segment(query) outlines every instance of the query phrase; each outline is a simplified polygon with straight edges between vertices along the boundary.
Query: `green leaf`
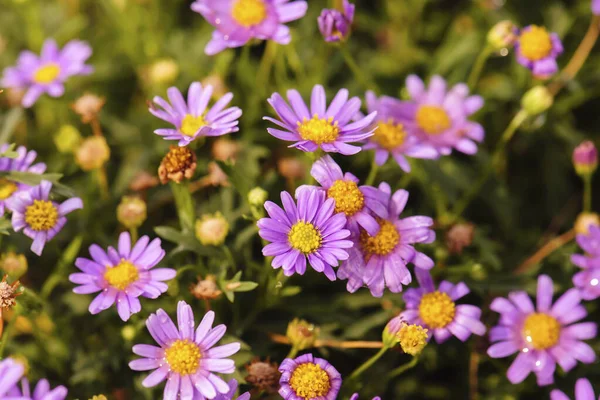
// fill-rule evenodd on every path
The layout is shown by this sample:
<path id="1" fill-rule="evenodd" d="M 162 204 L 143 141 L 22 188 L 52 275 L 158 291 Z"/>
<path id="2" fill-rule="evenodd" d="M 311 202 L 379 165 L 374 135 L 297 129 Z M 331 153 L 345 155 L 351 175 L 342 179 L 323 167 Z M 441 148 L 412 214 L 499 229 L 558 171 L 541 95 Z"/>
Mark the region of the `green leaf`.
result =
<path id="1" fill-rule="evenodd" d="M 76 195 L 75 191 L 69 187 L 60 183 L 59 181 L 63 175 L 59 173 L 54 173 L 38 174 L 27 172 L 13 171 L 9 173 L 0 173 L 0 176 L 4 176 L 6 179 L 32 186 L 39 185 L 42 180 L 46 180 L 53 183 L 53 191 L 58 194 L 64 197 L 75 197 Z"/>
<path id="2" fill-rule="evenodd" d="M 294 296 L 298 294 L 303 290 L 300 286 L 287 286 L 280 291 L 280 295 L 283 297 L 289 297 Z"/>
<path id="3" fill-rule="evenodd" d="M 258 283 L 249 281 L 242 281 L 244 282 L 239 282 L 239 286 L 232 290 L 235 292 L 247 292 L 255 289 L 258 285 Z"/>
<path id="4" fill-rule="evenodd" d="M 0 157 L 4 157 L 13 159 L 17 157 L 18 157 L 18 153 L 15 151 L 14 150 L 17 144 L 13 143 L 8 146 L 8 147 L 4 152 L 0 154 Z"/>
<path id="5" fill-rule="evenodd" d="M 174 197 L 178 215 L 182 229 L 192 231 L 194 227 L 195 219 L 195 207 L 189 187 L 186 183 L 180 183 L 172 182 L 170 184 Z"/>

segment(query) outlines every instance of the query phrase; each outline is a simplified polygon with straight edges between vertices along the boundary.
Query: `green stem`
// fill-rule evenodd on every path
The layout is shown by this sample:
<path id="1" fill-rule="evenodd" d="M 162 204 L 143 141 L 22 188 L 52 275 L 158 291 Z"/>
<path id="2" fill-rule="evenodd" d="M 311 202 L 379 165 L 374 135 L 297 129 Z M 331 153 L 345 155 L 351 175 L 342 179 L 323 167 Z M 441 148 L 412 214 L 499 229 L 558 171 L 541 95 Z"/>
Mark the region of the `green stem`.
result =
<path id="1" fill-rule="evenodd" d="M 133 243 L 137 242 L 138 238 L 138 231 L 137 227 L 131 227 L 129 230 L 131 238 L 132 243 Z"/>
<path id="2" fill-rule="evenodd" d="M 18 305 L 14 307 L 14 312 L 12 317 L 7 327 L 4 331 L 2 336 L 0 339 L 0 359 L 3 359 L 4 350 L 15 327 L 17 318 L 18 318 L 22 311 L 22 308 Z"/>
<path id="3" fill-rule="evenodd" d="M 296 346 L 292 346 L 292 347 L 289 352 L 285 358 L 295 358 L 299 350 Z"/>
<path id="4" fill-rule="evenodd" d="M 236 266 L 235 260 L 231 251 L 227 245 L 223 244 L 222 247 L 223 250 L 229 263 L 234 270 Z"/>
<path id="5" fill-rule="evenodd" d="M 365 182 L 365 185 L 373 185 L 379 169 L 379 165 L 376 163 L 375 159 L 373 159 L 370 170 L 369 174 Z"/>
<path id="6" fill-rule="evenodd" d="M 268 88 L 269 78 L 272 68 L 276 58 L 277 50 L 277 44 L 275 41 L 269 40 L 266 45 L 265 51 L 264 52 L 258 69 L 256 82 L 258 87 L 260 91 L 266 92 Z"/>
<path id="7" fill-rule="evenodd" d="M 417 365 L 419 360 L 418 356 L 413 356 L 411 360 L 411 361 L 396 368 L 390 371 L 387 376 L 387 379 L 392 379 L 398 376 L 411 369 Z"/>
<path id="8" fill-rule="evenodd" d="M 176 207 L 182 230 L 192 232 L 195 218 L 195 209 L 193 200 L 187 182 L 177 183 L 172 181 L 170 184 L 174 197 Z"/>
<path id="9" fill-rule="evenodd" d="M 583 206 L 583 211 L 585 212 L 589 212 L 591 211 L 592 199 L 592 174 L 590 173 L 583 176 L 584 187 Z"/>
<path id="10" fill-rule="evenodd" d="M 487 181 L 494 168 L 501 158 L 506 146 L 518 129 L 527 118 L 529 114 L 524 110 L 520 110 L 511 121 L 510 123 L 504 132 L 492 155 L 489 163 L 483 171 L 475 184 L 471 186 L 471 189 L 457 202 L 450 215 L 450 219 L 447 221 L 447 225 L 454 223 L 462 214 L 468 206 L 471 203 Z"/>
<path id="11" fill-rule="evenodd" d="M 475 62 L 467 81 L 467 84 L 470 89 L 474 89 L 478 82 L 485 65 L 489 57 L 494 51 L 492 47 L 488 45 L 480 52 Z"/>
<path id="12" fill-rule="evenodd" d="M 369 368 L 385 354 L 388 349 L 388 347 L 382 347 L 376 354 L 366 361 L 355 370 L 349 377 L 349 379 L 354 379 L 356 378 L 366 370 Z"/>
<path id="13" fill-rule="evenodd" d="M 361 69 L 352 56 L 346 45 L 342 44 L 339 48 L 343 56 L 346 63 L 354 75 L 357 80 L 362 84 L 365 89 L 369 90 L 373 90 L 378 93 L 382 93 L 379 88 L 372 78 L 365 73 L 365 69 Z"/>

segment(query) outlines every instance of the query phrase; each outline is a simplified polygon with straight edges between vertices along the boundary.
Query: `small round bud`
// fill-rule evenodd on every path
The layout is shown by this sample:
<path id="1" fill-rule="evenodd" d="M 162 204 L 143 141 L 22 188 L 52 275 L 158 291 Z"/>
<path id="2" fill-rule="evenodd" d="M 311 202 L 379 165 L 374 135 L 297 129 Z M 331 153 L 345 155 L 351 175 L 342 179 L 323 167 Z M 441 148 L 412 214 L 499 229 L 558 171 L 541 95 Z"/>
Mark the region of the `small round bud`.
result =
<path id="1" fill-rule="evenodd" d="M 521 104 L 522 108 L 530 115 L 534 116 L 543 113 L 551 107 L 553 103 L 553 96 L 545 86 L 536 86 L 526 92 L 522 99 Z"/>
<path id="2" fill-rule="evenodd" d="M 125 325 L 121 330 L 121 336 L 122 336 L 124 340 L 129 342 L 133 340 L 135 337 L 136 333 L 136 329 L 131 325 Z"/>
<path id="3" fill-rule="evenodd" d="M 260 187 L 256 187 L 252 189 L 251 189 L 248 194 L 248 201 L 251 206 L 261 207 L 266 201 L 268 198 L 268 192 L 263 189 Z"/>
<path id="4" fill-rule="evenodd" d="M 89 171 L 101 168 L 110 157 L 110 149 L 104 137 L 100 136 L 93 136 L 85 139 L 83 141 L 77 149 L 75 153 L 75 159 L 77 164 L 85 171 Z"/>
<path id="5" fill-rule="evenodd" d="M 195 153 L 186 147 L 182 147 L 171 145 L 169 151 L 160 164 L 158 171 L 159 178 L 161 183 L 165 184 L 172 181 L 179 183 L 185 178 L 190 179 L 195 172 L 197 165 Z"/>
<path id="6" fill-rule="evenodd" d="M 578 175 L 583 176 L 592 174 L 596 170 L 598 163 L 598 152 L 593 142 L 589 141 L 584 141 L 574 149 L 573 154 L 573 161 L 574 167 Z"/>
<path id="7" fill-rule="evenodd" d="M 205 214 L 201 216 L 201 218 L 196 221 L 195 228 L 195 234 L 199 241 L 204 245 L 218 246 L 224 243 L 224 242 L 229 230 L 229 224 L 220 212 L 216 212 L 215 214 Z"/>
<path id="8" fill-rule="evenodd" d="M 470 246 L 473 240 L 474 236 L 474 232 L 475 226 L 470 223 L 461 223 L 453 225 L 447 232 L 445 239 L 447 247 L 450 253 L 455 254 L 461 254 L 464 248 Z"/>
<path id="9" fill-rule="evenodd" d="M 146 220 L 147 214 L 147 210 L 146 203 L 141 198 L 134 196 L 124 196 L 117 208 L 117 219 L 126 229 L 137 228 Z"/>
<path id="10" fill-rule="evenodd" d="M 173 82 L 177 77 L 179 73 L 179 67 L 175 60 L 169 59 L 162 59 L 156 61 L 148 67 L 147 73 L 148 79 L 150 83 L 158 85 L 163 84 L 167 84 Z"/>
<path id="11" fill-rule="evenodd" d="M 428 330 L 419 325 L 413 324 L 408 324 L 404 323 L 397 334 L 401 348 L 406 353 L 414 356 L 419 354 L 427 344 L 428 336 Z"/>
<path id="12" fill-rule="evenodd" d="M 214 143 L 212 147 L 212 154 L 215 159 L 221 161 L 236 160 L 237 156 L 240 151 L 240 146 L 239 142 L 226 138 L 218 138 Z"/>
<path id="13" fill-rule="evenodd" d="M 296 318 L 288 324 L 286 335 L 293 347 L 300 351 L 313 347 L 320 334 L 320 328 L 301 319 Z"/>
<path id="14" fill-rule="evenodd" d="M 589 212 L 581 212 L 578 216 L 575 222 L 574 228 L 576 233 L 579 234 L 585 235 L 589 234 L 589 228 L 591 225 L 600 226 L 600 217 L 597 213 Z"/>
<path id="15" fill-rule="evenodd" d="M 247 374 L 246 381 L 260 391 L 264 391 L 268 393 L 273 394 L 277 392 L 279 388 L 279 382 L 281 374 L 278 370 L 278 364 L 274 362 L 269 362 L 269 360 L 263 361 L 256 359 L 246 366 Z"/>
<path id="16" fill-rule="evenodd" d="M 22 254 L 18 254 L 14 252 L 10 251 L 11 252 L 4 253 L 0 259 L 0 269 L 6 274 L 13 280 L 18 279 L 26 273 L 28 269 L 28 263 L 26 257 Z"/>
<path id="17" fill-rule="evenodd" d="M 487 35 L 487 41 L 489 45 L 496 50 L 500 50 L 504 48 L 511 47 L 513 46 L 517 39 L 516 31 L 516 27 L 513 22 L 508 20 L 504 20 L 499 22 L 491 28 Z"/>
<path id="18" fill-rule="evenodd" d="M 81 121 L 86 124 L 97 118 L 98 115 L 105 103 L 105 98 L 90 93 L 86 93 L 77 99 L 71 106 L 71 107 L 77 114 L 81 116 Z"/>
<path id="19" fill-rule="evenodd" d="M 56 133 L 53 138 L 55 144 L 59 152 L 64 153 L 74 153 L 79 146 L 82 140 L 81 135 L 77 128 L 71 125 L 63 125 Z"/>
<path id="20" fill-rule="evenodd" d="M 190 285 L 190 291 L 193 296 L 199 299 L 208 300 L 212 300 L 217 298 L 221 296 L 222 292 L 217 285 L 216 281 L 216 277 L 213 275 L 207 275 L 204 279 L 198 278 L 198 283 Z"/>

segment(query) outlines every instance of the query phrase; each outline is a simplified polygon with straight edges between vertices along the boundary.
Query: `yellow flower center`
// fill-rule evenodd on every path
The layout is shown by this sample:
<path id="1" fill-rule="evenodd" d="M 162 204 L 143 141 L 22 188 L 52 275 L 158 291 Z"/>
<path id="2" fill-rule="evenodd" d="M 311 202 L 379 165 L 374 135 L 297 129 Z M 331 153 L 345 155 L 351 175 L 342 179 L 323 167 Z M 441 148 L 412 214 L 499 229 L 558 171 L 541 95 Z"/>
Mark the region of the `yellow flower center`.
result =
<path id="1" fill-rule="evenodd" d="M 50 83 L 56 79 L 60 73 L 60 66 L 54 63 L 49 63 L 39 68 L 38 68 L 34 74 L 33 79 L 36 83 L 42 84 L 46 84 Z"/>
<path id="2" fill-rule="evenodd" d="M 248 27 L 259 24 L 267 17 L 267 9 L 263 0 L 237 0 L 233 5 L 231 13 L 233 19 L 241 26 Z"/>
<path id="3" fill-rule="evenodd" d="M 428 330 L 424 328 L 419 325 L 413 324 L 414 325 L 403 324 L 402 328 L 401 328 L 397 334 L 398 339 L 400 343 L 402 350 L 406 353 L 414 356 L 420 353 L 423 349 L 427 343 L 428 335 Z"/>
<path id="4" fill-rule="evenodd" d="M 331 386 L 330 378 L 326 371 L 322 369 L 320 365 L 313 363 L 305 363 L 298 366 L 293 372 L 289 382 L 290 386 L 297 396 L 307 400 L 325 396 L 329 393 Z"/>
<path id="5" fill-rule="evenodd" d="M 520 35 L 519 42 L 521 54 L 526 58 L 530 60 L 535 61 L 545 58 L 552 52 L 552 41 L 550 35 L 544 27 L 540 27 L 533 25 L 529 30 L 525 31 Z"/>
<path id="6" fill-rule="evenodd" d="M 1 180 L 0 178 L 0 200 L 4 200 L 8 198 L 16 191 L 17 191 L 18 187 L 15 183 L 6 179 L 2 178 Z"/>
<path id="7" fill-rule="evenodd" d="M 378 127 L 374 132 L 372 139 L 374 141 L 384 148 L 388 150 L 392 150 L 399 146 L 403 144 L 406 138 L 406 132 L 403 125 L 399 123 L 395 123 L 391 118 L 386 122 L 379 122 Z"/>
<path id="8" fill-rule="evenodd" d="M 137 268 L 130 262 L 125 260 L 121 260 L 121 262 L 116 266 L 107 268 L 107 269 L 104 275 L 105 280 L 113 287 L 120 290 L 124 290 L 132 283 L 137 281 L 139 277 L 139 273 Z"/>
<path id="9" fill-rule="evenodd" d="M 533 313 L 525 319 L 522 333 L 527 343 L 529 343 L 535 350 L 543 350 L 554 346 L 558 341 L 560 337 L 561 327 L 560 323 L 553 317 L 544 313 Z"/>
<path id="10" fill-rule="evenodd" d="M 58 219 L 58 210 L 50 201 L 44 200 L 34 200 L 34 203 L 26 208 L 25 215 L 25 222 L 35 231 L 47 231 L 54 227 Z"/>
<path id="11" fill-rule="evenodd" d="M 195 117 L 189 114 L 186 114 L 182 121 L 180 131 L 184 135 L 189 136 L 193 136 L 197 133 L 199 129 L 206 125 L 206 121 L 204 120 L 203 116 L 199 116 Z"/>
<path id="12" fill-rule="evenodd" d="M 331 187 L 327 191 L 328 198 L 333 198 L 335 201 L 335 213 L 343 212 L 348 216 L 351 216 L 362 209 L 364 205 L 364 196 L 358 187 L 356 183 L 352 181 L 336 180 Z"/>
<path id="13" fill-rule="evenodd" d="M 199 347 L 194 343 L 188 340 L 176 340 L 164 351 L 165 358 L 171 370 L 176 373 L 183 376 L 193 374 L 197 371 L 200 363 L 201 355 Z"/>
<path id="14" fill-rule="evenodd" d="M 316 113 L 311 119 L 304 118 L 302 123 L 298 122 L 298 131 L 302 139 L 311 141 L 319 145 L 325 143 L 332 143 L 338 138 L 340 130 L 337 121 L 333 124 L 333 117 L 327 118 L 319 118 Z"/>
<path id="15" fill-rule="evenodd" d="M 451 119 L 443 108 L 436 106 L 423 105 L 418 110 L 416 114 L 416 121 L 419 127 L 428 134 L 432 135 L 436 135 L 440 134 L 446 130 L 451 126 Z"/>
<path id="16" fill-rule="evenodd" d="M 370 236 L 366 231 L 362 231 L 360 235 L 360 240 L 361 246 L 367 260 L 373 255 L 386 255 L 393 251 L 400 239 L 400 235 L 392 222 L 378 218 L 380 229 L 376 236 Z"/>
<path id="17" fill-rule="evenodd" d="M 311 253 L 317 250 L 321 245 L 322 237 L 319 231 L 310 223 L 302 221 L 300 221 L 293 225 L 288 235 L 288 240 L 291 246 L 305 254 Z"/>
<path id="18" fill-rule="evenodd" d="M 453 321 L 455 314 L 455 304 L 451 299 L 449 295 L 443 292 L 435 291 L 437 292 L 427 293 L 422 296 L 419 306 L 419 315 L 425 324 L 433 329 L 442 328 L 446 327 L 449 323 Z"/>

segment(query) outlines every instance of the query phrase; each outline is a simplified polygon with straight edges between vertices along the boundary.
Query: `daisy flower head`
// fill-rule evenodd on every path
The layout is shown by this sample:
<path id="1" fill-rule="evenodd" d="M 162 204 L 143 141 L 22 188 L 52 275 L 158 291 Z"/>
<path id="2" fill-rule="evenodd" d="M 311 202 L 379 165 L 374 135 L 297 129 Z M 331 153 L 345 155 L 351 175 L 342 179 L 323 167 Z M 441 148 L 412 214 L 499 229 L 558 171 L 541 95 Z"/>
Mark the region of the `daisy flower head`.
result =
<path id="1" fill-rule="evenodd" d="M 341 11 L 336 9 L 324 9 L 318 19 L 318 23 L 319 29 L 326 42 L 338 42 L 343 41 L 348 38 L 355 13 L 355 5 L 350 3 L 348 0 L 343 0 L 342 9 Z"/>
<path id="2" fill-rule="evenodd" d="M 21 390 L 16 384 L 13 389 L 8 392 L 7 400 L 13 399 L 18 400 L 20 399 L 25 400 L 63 400 L 67 397 L 68 391 L 66 387 L 62 386 L 58 386 L 53 389 L 50 386 L 49 382 L 45 379 L 40 380 L 35 387 L 32 393 L 29 382 L 25 377 L 24 377 L 21 381 Z"/>
<path id="3" fill-rule="evenodd" d="M 100 246 L 93 244 L 89 249 L 92 259 L 82 258 L 77 258 L 75 264 L 81 272 L 71 274 L 68 280 L 78 285 L 73 291 L 78 294 L 87 294 L 100 292 L 90 304 L 89 308 L 90 314 L 97 314 L 107 309 L 116 303 L 118 314 L 123 321 L 127 321 L 131 315 L 141 311 L 141 306 L 138 296 L 155 299 L 168 290 L 168 285 L 162 281 L 173 279 L 176 275 L 176 270 L 168 268 L 160 268 L 152 269 L 163 259 L 165 252 L 161 246 L 161 240 L 157 238 L 151 241 L 148 236 L 141 237 L 136 243 L 132 243 L 129 232 L 124 232 L 120 235 L 117 249 L 110 247 L 105 252 Z"/>
<path id="4" fill-rule="evenodd" d="M 264 256 L 273 256 L 272 265 L 276 269 L 282 267 L 285 275 L 290 276 L 296 273 L 301 275 L 305 274 L 307 261 L 313 269 L 324 274 L 332 281 L 336 279 L 333 267 L 337 267 L 340 261 L 348 258 L 347 249 L 353 246 L 353 242 L 347 239 L 350 235 L 350 231 L 344 228 L 346 224 L 346 217 L 344 213 L 335 213 L 335 200 L 331 198 L 325 200 L 325 192 L 317 190 L 303 190 L 298 193 L 296 205 L 290 193 L 284 192 L 280 193 L 283 209 L 271 201 L 267 201 L 264 206 L 269 216 L 258 221 L 259 235 L 265 240 L 272 243 L 265 246 L 262 251 Z"/>
<path id="5" fill-rule="evenodd" d="M 34 150 L 28 151 L 23 145 L 16 148 L 17 158 L 0 157 L 0 171 L 7 172 L 26 172 L 38 174 L 42 174 L 46 171 L 46 166 L 43 162 L 33 164 L 38 154 Z M 4 215 L 8 201 L 19 192 L 32 188 L 28 185 L 12 181 L 5 178 L 0 178 L 0 216 Z M 9 148 L 9 144 L 5 144 L 0 147 L 0 154 L 3 154 Z"/>
<path id="6" fill-rule="evenodd" d="M 561 41 L 557 34 L 548 32 L 545 27 L 541 27 L 536 25 L 530 25 L 517 32 L 518 38 L 515 44 L 517 61 L 522 65 L 531 70 L 534 76 L 538 78 L 546 79 L 555 74 L 558 70 L 556 59 L 559 55 L 563 53 L 563 46 Z"/>
<path id="7" fill-rule="evenodd" d="M 215 137 L 238 131 L 239 119 L 243 111 L 237 107 L 225 108 L 233 98 L 233 93 L 228 93 L 221 97 L 212 107 L 208 107 L 214 90 L 212 85 L 203 86 L 200 82 L 193 82 L 189 88 L 186 101 L 177 87 L 170 87 L 167 91 L 168 101 L 156 95 L 153 100 L 154 104 L 148 110 L 156 117 L 173 125 L 175 128 L 163 128 L 155 130 L 156 134 L 167 140 L 179 140 L 179 146 L 185 146 L 199 137 Z"/>
<path id="8" fill-rule="evenodd" d="M 320 190 L 324 192 L 327 198 L 335 199 L 335 213 L 345 213 L 347 220 L 347 228 L 352 232 L 359 233 L 359 226 L 373 236 L 379 232 L 379 225 L 375 217 L 388 218 L 388 195 L 371 186 L 358 186 L 359 179 L 349 172 L 343 173 L 341 169 L 331 156 L 325 155 L 314 163 L 311 169 L 311 174 L 322 187 L 306 185 L 300 186 L 296 193 L 305 190 Z"/>
<path id="9" fill-rule="evenodd" d="M 571 256 L 571 261 L 577 266 L 584 269 L 573 276 L 573 283 L 575 287 L 579 289 L 582 299 L 588 301 L 596 299 L 600 297 L 600 226 L 592 224 L 588 226 L 588 234 L 578 234 L 576 238 L 578 245 L 584 250 L 586 254 L 575 254 Z"/>
<path id="10" fill-rule="evenodd" d="M 415 135 L 411 134 L 403 122 L 409 119 L 413 109 L 412 105 L 386 96 L 379 98 L 371 90 L 366 93 L 366 101 L 367 109 L 369 113 L 377 112 L 376 124 L 377 128 L 363 147 L 363 150 L 375 150 L 375 163 L 382 167 L 391 155 L 403 171 L 407 173 L 411 172 L 411 167 L 406 158 L 406 156 L 414 158 L 429 159 L 435 159 L 439 157 L 439 154 L 435 147 L 419 140 Z M 398 107 L 382 107 L 382 99 L 389 99 L 385 101 L 397 102 Z"/>
<path id="11" fill-rule="evenodd" d="M 281 373 L 279 395 L 286 400 L 306 400 L 310 399 L 329 400 L 335 400 L 342 384 L 342 379 L 340 373 L 325 359 L 313 357 L 311 353 L 300 356 L 294 359 L 286 358 L 280 365 L 279 370 Z"/>
<path id="12" fill-rule="evenodd" d="M 538 279 L 537 292 L 537 302 L 535 306 L 525 291 L 510 292 L 507 298 L 496 298 L 489 307 L 500 314 L 499 324 L 490 330 L 490 339 L 494 344 L 486 351 L 491 358 L 503 358 L 518 352 L 517 356 L 507 372 L 507 377 L 511 383 L 516 384 L 522 382 L 532 372 L 536 375 L 539 386 L 552 384 L 557 362 L 566 373 L 576 366 L 577 361 L 588 364 L 594 362 L 596 357 L 593 349 L 582 341 L 596 337 L 597 325 L 591 322 L 574 323 L 587 316 L 587 310 L 580 304 L 581 298 L 577 289 L 568 289 L 552 306 L 553 284 L 551 278 L 546 275 L 540 275 Z"/>
<path id="13" fill-rule="evenodd" d="M 7 207 L 13 211 L 12 218 L 12 223 L 13 229 L 17 232 L 23 230 L 24 234 L 34 240 L 31 246 L 31 251 L 40 256 L 47 241 L 51 240 L 62 228 L 66 224 L 67 220 L 66 215 L 75 210 L 83 208 L 83 203 L 81 199 L 76 197 L 71 198 L 59 204 L 48 199 L 52 188 L 52 183 L 48 181 L 42 180 L 40 184 L 28 190 L 22 191 L 17 194 L 7 201 Z"/>
<path id="14" fill-rule="evenodd" d="M 216 397 L 212 400 L 233 400 L 236 392 L 238 388 L 238 383 L 235 379 L 231 379 L 228 384 L 230 389 L 226 394 L 217 393 Z M 251 396 L 249 392 L 246 392 L 235 398 L 235 400 L 250 400 Z M 208 399 L 201 394 L 193 399 L 202 400 Z"/>
<path id="15" fill-rule="evenodd" d="M 381 297 L 386 286 L 392 293 L 402 292 L 402 286 L 410 284 L 412 280 L 411 274 L 407 267 L 407 263 L 413 263 L 415 267 L 428 270 L 434 266 L 433 260 L 424 254 L 415 250 L 413 245 L 417 243 L 432 243 L 435 239 L 435 233 L 431 228 L 434 219 L 424 216 L 416 216 L 399 219 L 400 215 L 404 209 L 408 200 L 409 194 L 406 190 L 398 190 L 392 196 L 390 186 L 385 182 L 380 184 L 379 190 L 387 194 L 388 200 L 388 219 L 377 218 L 380 227 L 379 232 L 373 237 L 362 229 L 360 235 L 352 237 L 356 245 L 348 251 L 349 257 L 342 264 L 338 270 L 338 278 L 348 280 L 347 290 L 352 293 L 358 290 L 364 283 L 375 297 Z"/>
<path id="16" fill-rule="evenodd" d="M 212 38 L 206 46 L 204 51 L 208 55 L 214 55 L 228 48 L 234 48 L 246 45 L 251 39 L 270 40 L 283 45 L 289 44 L 291 40 L 290 30 L 285 24 L 303 17 L 306 13 L 308 6 L 307 1 L 271 0 L 196 0 L 191 6 L 192 10 L 202 15 L 210 24 L 216 28 L 213 32 Z"/>
<path id="17" fill-rule="evenodd" d="M 142 357 L 129 363 L 131 370 L 140 371 L 154 370 L 142 382 L 143 387 L 152 387 L 167 379 L 163 395 L 165 400 L 188 399 L 225 399 L 224 395 L 231 393 L 232 387 L 214 373 L 232 374 L 235 370 L 234 360 L 227 358 L 239 351 L 241 344 L 236 342 L 214 347 L 226 332 L 226 325 L 212 326 L 216 315 L 212 310 L 206 313 L 196 329 L 191 307 L 185 301 L 179 301 L 177 309 L 177 327 L 165 311 L 161 309 L 150 315 L 146 322 L 146 326 L 158 346 L 140 344 L 133 346 L 133 352 Z"/>
<path id="18" fill-rule="evenodd" d="M 17 383 L 21 379 L 24 374 L 25 370 L 24 366 L 20 363 L 11 358 L 6 358 L 0 361 L 0 399 L 4 398 L 12 389 L 16 388 Z"/>
<path id="19" fill-rule="evenodd" d="M 325 91 L 322 85 L 315 85 L 312 91 L 309 109 L 297 90 L 288 90 L 287 95 L 291 109 L 279 93 L 274 93 L 268 101 L 280 119 L 280 121 L 270 117 L 263 117 L 283 129 L 267 128 L 268 132 L 273 136 L 281 140 L 296 142 L 289 147 L 294 147 L 306 152 L 313 152 L 320 148 L 324 151 L 352 155 L 361 151 L 360 147 L 348 144 L 352 142 L 359 142 L 371 136 L 375 127 L 370 127 L 376 116 L 375 112 L 354 122 L 350 122 L 360 110 L 361 102 L 357 96 L 348 100 L 349 93 L 347 89 L 341 89 L 327 108 Z"/>
<path id="20" fill-rule="evenodd" d="M 597 399 L 593 388 L 589 380 L 584 378 L 581 378 L 577 380 L 575 387 L 575 395 L 574 400 L 595 400 Z M 550 394 L 550 400 L 571 400 L 566 394 L 559 390 L 555 388 Z M 600 397 L 597 398 L 600 399 Z"/>
<path id="21" fill-rule="evenodd" d="M 468 304 L 456 304 L 457 300 L 467 295 L 471 291 L 462 281 L 455 285 L 447 281 L 442 281 L 436 288 L 429 272 L 416 268 L 415 273 L 420 286 L 416 289 L 412 288 L 407 290 L 403 296 L 407 308 L 398 316 L 408 323 L 420 325 L 428 329 L 429 336 L 433 335 L 438 343 L 442 343 L 453 335 L 462 341 L 466 341 L 472 333 L 480 336 L 485 334 L 486 328 L 480 320 L 481 316 L 481 308 Z"/>
<path id="22" fill-rule="evenodd" d="M 469 117 L 483 107 L 484 101 L 482 97 L 475 95 L 469 95 L 469 90 L 466 84 L 462 83 L 456 85 L 448 90 L 446 81 L 438 75 L 432 77 L 428 88 L 420 78 L 411 74 L 406 81 L 406 86 L 412 101 L 406 102 L 388 97 L 382 98 L 381 105 L 387 114 L 397 116 L 408 116 L 408 118 L 402 121 L 408 131 L 419 139 L 422 143 L 435 148 L 442 155 L 449 155 L 453 149 L 469 155 L 475 154 L 478 150 L 477 142 L 482 142 L 484 138 L 484 128 L 479 124 L 469 120 Z"/>
<path id="23" fill-rule="evenodd" d="M 92 49 L 86 42 L 75 40 L 69 42 L 60 50 L 53 39 L 47 39 L 43 44 L 40 56 L 28 50 L 21 52 L 16 66 L 5 68 L 0 86 L 24 90 L 25 94 L 22 100 L 22 106 L 27 108 L 32 106 L 42 94 L 46 93 L 53 97 L 61 97 L 65 91 L 64 84 L 69 77 L 79 75 L 87 75 L 93 72 L 93 68 L 85 63 L 92 53 Z"/>

